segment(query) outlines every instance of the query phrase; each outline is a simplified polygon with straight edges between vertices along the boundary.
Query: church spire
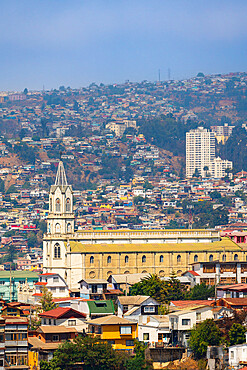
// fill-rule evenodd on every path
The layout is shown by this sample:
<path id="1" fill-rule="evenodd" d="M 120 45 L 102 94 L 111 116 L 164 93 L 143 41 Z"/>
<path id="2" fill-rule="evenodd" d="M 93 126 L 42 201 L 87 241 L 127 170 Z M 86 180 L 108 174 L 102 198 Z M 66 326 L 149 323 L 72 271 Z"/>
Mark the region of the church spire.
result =
<path id="1" fill-rule="evenodd" d="M 60 186 L 66 186 L 68 185 L 65 171 L 64 166 L 62 161 L 60 161 L 58 167 L 55 183 L 55 185 Z"/>

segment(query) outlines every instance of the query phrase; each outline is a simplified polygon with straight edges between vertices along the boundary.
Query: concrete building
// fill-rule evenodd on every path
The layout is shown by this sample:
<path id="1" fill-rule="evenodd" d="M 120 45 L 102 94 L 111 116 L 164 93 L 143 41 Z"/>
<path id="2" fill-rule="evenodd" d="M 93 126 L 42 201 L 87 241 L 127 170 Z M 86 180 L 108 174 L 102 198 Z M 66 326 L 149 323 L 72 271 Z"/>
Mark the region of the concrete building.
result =
<path id="1" fill-rule="evenodd" d="M 215 137 L 214 133 L 208 130 L 201 127 L 197 128 L 186 133 L 186 177 L 192 178 L 196 171 L 203 177 L 209 176 L 215 178 L 223 178 L 226 174 L 226 169 L 232 169 L 232 161 L 224 160 L 218 157 L 215 157 Z"/>
<path id="2" fill-rule="evenodd" d="M 190 131 L 186 133 L 186 177 L 192 178 L 197 168 L 199 173 L 203 176 L 205 171 L 204 168 L 207 167 L 209 168 L 211 162 L 215 157 L 215 138 L 214 133 L 202 127 L 198 127 L 198 128 L 194 130 L 190 130 Z"/>
<path id="3" fill-rule="evenodd" d="M 216 178 L 220 178 L 218 179 L 225 177 L 227 174 L 226 170 L 229 169 L 231 170 L 232 168 L 232 162 L 227 160 L 224 160 L 219 157 L 215 158 L 214 158 L 209 165 L 209 171 L 208 171 L 211 177 Z M 232 177 L 232 174 L 229 174 L 230 177 Z"/>

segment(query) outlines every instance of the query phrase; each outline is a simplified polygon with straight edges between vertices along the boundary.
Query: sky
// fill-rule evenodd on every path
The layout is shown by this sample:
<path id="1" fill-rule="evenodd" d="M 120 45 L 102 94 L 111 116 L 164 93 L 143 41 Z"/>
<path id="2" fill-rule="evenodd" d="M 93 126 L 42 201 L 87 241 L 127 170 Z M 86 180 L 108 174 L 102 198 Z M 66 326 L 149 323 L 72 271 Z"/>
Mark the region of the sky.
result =
<path id="1" fill-rule="evenodd" d="M 158 81 L 158 70 L 162 81 L 168 79 L 168 68 L 172 79 L 181 79 L 193 77 L 199 72 L 206 74 L 238 72 L 246 71 L 247 53 L 247 0 L 20 0 L 0 0 L 0 91 L 22 91 L 25 87 L 31 90 L 52 89 L 62 86 L 76 88 L 87 86 L 92 82 L 108 84 L 115 83 L 123 83 L 127 80 L 134 81 Z"/>

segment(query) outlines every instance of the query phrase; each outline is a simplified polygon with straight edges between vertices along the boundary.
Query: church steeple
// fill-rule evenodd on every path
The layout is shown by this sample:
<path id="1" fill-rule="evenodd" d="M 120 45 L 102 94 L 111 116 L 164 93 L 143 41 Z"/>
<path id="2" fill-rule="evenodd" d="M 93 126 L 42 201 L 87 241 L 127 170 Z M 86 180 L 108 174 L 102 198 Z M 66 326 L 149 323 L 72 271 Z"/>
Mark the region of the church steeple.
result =
<path id="1" fill-rule="evenodd" d="M 66 175 L 63 163 L 64 162 L 60 161 L 58 167 L 55 183 L 55 186 L 68 186 Z"/>
<path id="2" fill-rule="evenodd" d="M 73 202 L 73 193 L 72 186 L 68 184 L 63 162 L 60 160 L 57 171 L 55 182 L 55 184 L 51 186 L 50 190 L 49 199 L 48 234 L 65 234 L 74 232 L 74 225 Z"/>

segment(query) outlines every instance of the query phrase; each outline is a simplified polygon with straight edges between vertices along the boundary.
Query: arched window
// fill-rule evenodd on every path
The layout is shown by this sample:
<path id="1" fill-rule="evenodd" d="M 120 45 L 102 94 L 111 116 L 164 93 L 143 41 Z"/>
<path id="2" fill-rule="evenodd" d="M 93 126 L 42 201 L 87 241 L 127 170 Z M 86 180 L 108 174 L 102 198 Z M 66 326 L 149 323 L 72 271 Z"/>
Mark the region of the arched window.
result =
<path id="1" fill-rule="evenodd" d="M 234 257 L 234 261 L 238 261 L 238 254 L 235 254 Z"/>
<path id="2" fill-rule="evenodd" d="M 160 263 L 163 263 L 164 259 L 163 255 L 161 255 L 160 258 Z"/>
<path id="3" fill-rule="evenodd" d="M 60 233 L 61 230 L 60 225 L 59 223 L 56 223 L 55 227 L 55 231 L 56 233 Z"/>
<path id="4" fill-rule="evenodd" d="M 177 270 L 177 276 L 180 276 L 182 272 L 182 270 Z"/>
<path id="5" fill-rule="evenodd" d="M 94 262 L 94 257 L 92 255 L 90 258 L 90 264 L 93 264 Z"/>
<path id="6" fill-rule="evenodd" d="M 213 262 L 213 255 L 210 255 L 209 257 L 209 261 L 212 262 Z"/>
<path id="7" fill-rule="evenodd" d="M 198 255 L 195 255 L 194 258 L 194 262 L 198 262 Z"/>
<path id="8" fill-rule="evenodd" d="M 126 265 L 129 261 L 129 257 L 127 256 L 125 256 L 125 263 Z"/>
<path id="9" fill-rule="evenodd" d="M 48 233 L 51 233 L 51 226 L 49 222 L 48 227 Z"/>
<path id="10" fill-rule="evenodd" d="M 54 247 L 54 258 L 61 258 L 61 249 L 59 244 L 57 242 Z"/>
<path id="11" fill-rule="evenodd" d="M 111 256 L 108 256 L 107 259 L 107 263 L 110 264 L 111 262 Z"/>
<path id="12" fill-rule="evenodd" d="M 159 272 L 159 276 L 162 277 L 166 276 L 165 275 L 165 274 L 164 270 L 160 270 Z"/>
<path id="13" fill-rule="evenodd" d="M 70 233 L 71 233 L 71 224 L 69 222 L 67 225 L 67 232 Z"/>
<path id="14" fill-rule="evenodd" d="M 146 255 L 142 256 L 142 263 L 145 263 L 146 261 L 146 256 L 144 256 Z"/>
<path id="15" fill-rule="evenodd" d="M 56 200 L 56 212 L 61 212 L 61 209 L 60 200 L 58 197 Z"/>
<path id="16" fill-rule="evenodd" d="M 227 255 L 223 254 L 222 259 L 223 262 L 226 262 L 226 256 Z"/>
<path id="17" fill-rule="evenodd" d="M 71 212 L 71 205 L 70 198 L 67 198 L 66 201 L 66 212 Z"/>
<path id="18" fill-rule="evenodd" d="M 177 258 L 177 263 L 181 263 L 181 255 L 178 255 Z"/>
<path id="19" fill-rule="evenodd" d="M 52 198 L 50 198 L 50 212 L 52 212 Z"/>

